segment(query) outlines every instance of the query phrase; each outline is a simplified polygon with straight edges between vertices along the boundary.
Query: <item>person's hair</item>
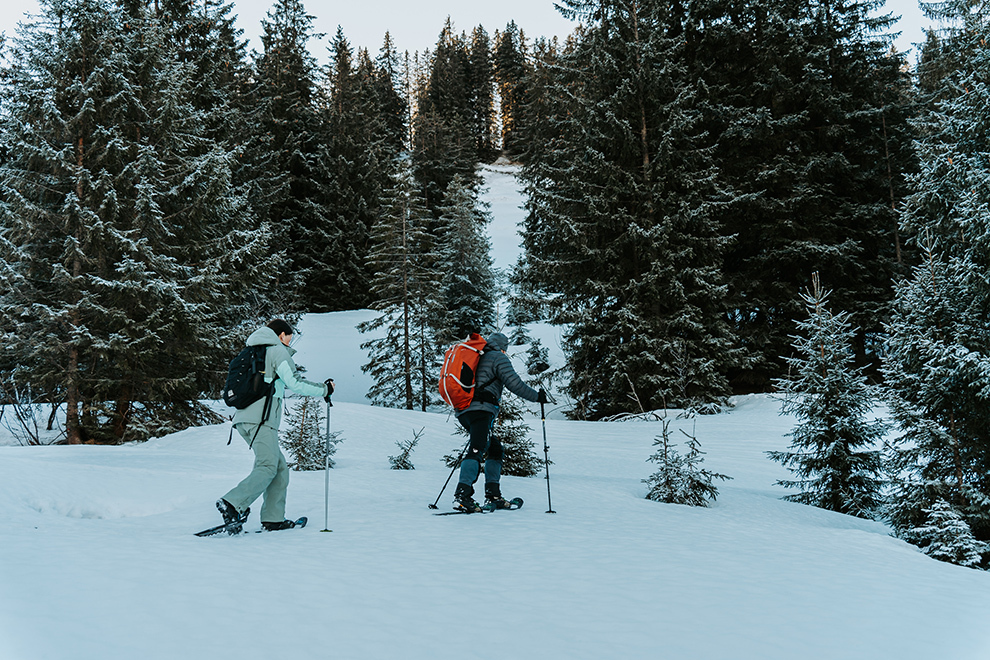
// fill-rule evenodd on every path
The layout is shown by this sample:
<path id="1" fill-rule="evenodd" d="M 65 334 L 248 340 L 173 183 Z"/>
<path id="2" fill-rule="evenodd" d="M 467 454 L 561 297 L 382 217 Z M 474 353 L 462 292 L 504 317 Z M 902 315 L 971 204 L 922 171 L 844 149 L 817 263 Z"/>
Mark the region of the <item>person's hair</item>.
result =
<path id="1" fill-rule="evenodd" d="M 286 334 L 290 336 L 294 334 L 292 327 L 285 321 L 281 319 L 274 319 L 267 324 L 267 327 L 274 331 L 276 335 Z"/>

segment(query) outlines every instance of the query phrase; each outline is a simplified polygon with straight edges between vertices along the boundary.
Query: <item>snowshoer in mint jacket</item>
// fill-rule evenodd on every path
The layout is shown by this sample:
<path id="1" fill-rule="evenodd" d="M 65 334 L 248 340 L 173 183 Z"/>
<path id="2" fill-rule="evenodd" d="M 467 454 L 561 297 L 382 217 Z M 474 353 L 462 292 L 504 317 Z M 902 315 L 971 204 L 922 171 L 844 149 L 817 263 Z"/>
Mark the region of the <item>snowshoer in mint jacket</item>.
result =
<path id="1" fill-rule="evenodd" d="M 470 441 L 467 453 L 461 464 L 458 484 L 455 491 L 454 508 L 469 511 L 480 511 L 480 505 L 472 499 L 474 492 L 473 484 L 477 481 L 481 468 L 480 459 L 487 447 L 487 456 L 484 467 L 486 503 L 499 508 L 508 508 L 508 503 L 501 495 L 500 484 L 503 450 L 498 438 L 491 437 L 491 431 L 505 388 L 524 399 L 533 402 L 547 402 L 546 394 L 542 389 L 538 391 L 528 386 L 515 371 L 505 352 L 508 346 L 508 339 L 503 333 L 494 333 L 488 339 L 483 353 L 478 363 L 475 379 L 476 389 L 471 403 L 457 414 L 457 419 L 469 433 Z"/>
<path id="2" fill-rule="evenodd" d="M 279 448 L 278 431 L 281 422 L 284 393 L 287 388 L 300 395 L 329 398 L 333 391 L 333 380 L 328 378 L 324 383 L 314 383 L 298 377 L 292 356 L 297 352 L 289 346 L 294 331 L 287 322 L 278 319 L 255 331 L 246 342 L 248 346 L 267 346 L 265 361 L 265 382 L 274 383 L 272 398 L 267 404 L 265 397 L 236 412 L 233 419 L 233 425 L 255 454 L 255 461 L 251 473 L 215 504 L 228 526 L 239 521 L 243 523 L 247 518 L 249 507 L 259 496 L 264 495 L 261 518 L 263 528 L 270 531 L 291 528 L 295 523 L 285 519 L 285 504 L 289 475 L 287 463 Z"/>

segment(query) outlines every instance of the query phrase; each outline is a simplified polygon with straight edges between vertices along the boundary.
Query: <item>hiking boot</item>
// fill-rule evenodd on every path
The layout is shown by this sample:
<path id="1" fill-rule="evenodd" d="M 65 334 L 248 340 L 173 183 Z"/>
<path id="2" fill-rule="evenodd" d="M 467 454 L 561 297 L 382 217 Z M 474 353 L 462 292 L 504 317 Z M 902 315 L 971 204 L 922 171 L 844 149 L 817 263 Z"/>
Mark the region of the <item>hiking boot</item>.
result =
<path id="1" fill-rule="evenodd" d="M 480 504 L 468 496 L 467 498 L 455 500 L 453 509 L 470 513 L 475 513 L 482 512 L 483 510 Z"/>
<path id="2" fill-rule="evenodd" d="M 223 499 L 216 501 L 216 506 L 223 518 L 224 524 L 229 527 L 228 533 L 233 534 L 239 533 L 243 524 L 247 519 L 250 512 L 250 508 L 246 509 L 243 514 L 239 514 L 235 508 L 230 503 Z"/>
<path id="3" fill-rule="evenodd" d="M 481 507 L 472 497 L 474 491 L 473 487 L 467 484 L 459 483 L 455 491 L 454 498 L 454 509 L 470 513 L 474 513 L 482 511 Z"/>
<path id="4" fill-rule="evenodd" d="M 239 514 L 235 508 L 230 503 L 223 499 L 221 499 L 216 502 L 216 507 L 221 514 L 225 524 L 230 524 L 236 522 L 244 523 L 247 519 L 251 508 L 246 509 L 243 514 Z"/>
<path id="5" fill-rule="evenodd" d="M 262 526 L 265 531 L 278 531 L 292 528 L 296 526 L 296 522 L 289 520 L 284 520 L 280 522 L 262 522 Z"/>
<path id="6" fill-rule="evenodd" d="M 490 497 L 486 497 L 486 507 L 493 509 L 506 509 L 510 508 L 510 503 L 506 500 L 500 496 L 494 498 Z"/>
<path id="7" fill-rule="evenodd" d="M 492 509 L 506 509 L 510 507 L 509 502 L 503 498 L 500 492 L 500 487 L 498 483 L 486 483 L 485 487 L 486 497 L 486 507 Z"/>

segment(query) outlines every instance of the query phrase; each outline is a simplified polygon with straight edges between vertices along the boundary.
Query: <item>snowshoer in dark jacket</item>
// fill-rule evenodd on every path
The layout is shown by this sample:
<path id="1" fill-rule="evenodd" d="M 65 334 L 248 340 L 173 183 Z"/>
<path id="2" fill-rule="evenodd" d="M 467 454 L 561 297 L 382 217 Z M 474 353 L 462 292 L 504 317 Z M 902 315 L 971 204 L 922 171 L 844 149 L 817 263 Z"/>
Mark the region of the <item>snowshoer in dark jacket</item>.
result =
<path id="1" fill-rule="evenodd" d="M 503 450 L 499 440 L 491 437 L 491 429 L 498 411 L 504 388 L 531 402 L 547 402 L 546 395 L 542 389 L 538 391 L 526 385 L 515 371 L 505 352 L 508 346 L 508 339 L 503 333 L 495 333 L 488 338 L 486 346 L 477 366 L 477 373 L 475 377 L 476 389 L 471 404 L 457 414 L 457 419 L 470 435 L 469 447 L 460 469 L 459 482 L 455 491 L 455 508 L 472 512 L 481 511 L 480 505 L 472 499 L 474 492 L 473 484 L 477 481 L 481 468 L 480 459 L 487 447 L 487 458 L 484 465 L 486 503 L 493 504 L 498 508 L 506 508 L 509 504 L 501 495 L 500 484 Z"/>

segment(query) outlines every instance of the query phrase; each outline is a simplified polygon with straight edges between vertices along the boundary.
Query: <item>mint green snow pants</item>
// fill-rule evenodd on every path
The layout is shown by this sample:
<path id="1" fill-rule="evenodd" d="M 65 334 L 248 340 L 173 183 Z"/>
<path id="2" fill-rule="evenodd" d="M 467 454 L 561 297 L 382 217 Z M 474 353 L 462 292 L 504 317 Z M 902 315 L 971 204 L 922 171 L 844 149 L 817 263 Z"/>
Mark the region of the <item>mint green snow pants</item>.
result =
<path id="1" fill-rule="evenodd" d="M 285 459 L 280 450 L 277 431 L 271 427 L 245 423 L 240 423 L 236 427 L 240 435 L 251 447 L 256 458 L 251 473 L 223 497 L 242 514 L 259 496 L 264 495 L 261 517 L 261 522 L 282 522 L 285 518 L 286 493 L 289 480 L 289 470 Z"/>

